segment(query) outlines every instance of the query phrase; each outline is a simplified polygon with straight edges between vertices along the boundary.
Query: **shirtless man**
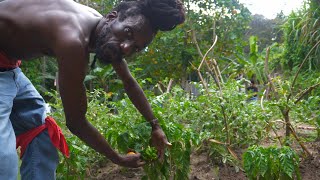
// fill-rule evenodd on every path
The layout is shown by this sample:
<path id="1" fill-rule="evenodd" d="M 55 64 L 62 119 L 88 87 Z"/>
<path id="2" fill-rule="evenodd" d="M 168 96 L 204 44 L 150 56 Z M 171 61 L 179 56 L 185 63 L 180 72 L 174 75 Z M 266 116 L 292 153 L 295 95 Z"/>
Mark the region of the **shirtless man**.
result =
<path id="1" fill-rule="evenodd" d="M 122 2 L 109 13 L 103 16 L 93 9 L 82 5 L 70 0 L 0 0 L 0 148 L 0 179 L 11 180 L 16 180 L 18 168 L 18 160 L 16 152 L 16 136 L 45 123 L 45 107 L 43 99 L 24 75 L 19 68 L 20 59 L 25 60 L 39 57 L 44 55 L 56 57 L 59 68 L 59 89 L 63 103 L 66 119 L 66 124 L 70 131 L 98 152 L 103 154 L 113 162 L 121 166 L 138 167 L 144 164 L 140 154 L 130 155 L 121 155 L 114 151 L 100 133 L 86 120 L 87 102 L 86 92 L 83 82 L 88 69 L 89 53 L 96 53 L 96 57 L 103 63 L 111 63 L 116 72 L 123 82 L 125 90 L 134 105 L 152 126 L 151 139 L 158 152 L 159 158 L 163 157 L 166 146 L 170 144 L 157 121 L 147 100 L 142 90 L 136 81 L 131 75 L 126 62 L 123 58 L 141 50 L 148 45 L 159 30 L 164 31 L 172 30 L 175 26 L 184 22 L 185 16 L 183 6 L 180 0 L 146 0 Z M 58 155 L 56 149 L 51 142 L 46 129 L 33 139 L 27 148 L 22 158 L 22 163 L 20 171 L 22 179 L 42 180 L 55 179 L 55 172 L 58 162 Z"/>

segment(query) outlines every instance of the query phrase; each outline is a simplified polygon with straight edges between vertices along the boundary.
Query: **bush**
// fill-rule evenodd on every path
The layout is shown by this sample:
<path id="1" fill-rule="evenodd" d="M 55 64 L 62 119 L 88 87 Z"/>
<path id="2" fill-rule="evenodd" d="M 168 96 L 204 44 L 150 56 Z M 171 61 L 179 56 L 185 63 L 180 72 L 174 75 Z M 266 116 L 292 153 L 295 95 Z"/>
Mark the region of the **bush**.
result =
<path id="1" fill-rule="evenodd" d="M 256 180 L 254 179 L 265 180 L 282 180 L 301 179 L 299 168 L 299 158 L 295 152 L 289 147 L 285 146 L 280 148 L 276 147 L 265 147 L 253 146 L 248 148 L 248 150 L 244 153 L 243 158 L 244 168 L 246 173 L 250 180 Z"/>

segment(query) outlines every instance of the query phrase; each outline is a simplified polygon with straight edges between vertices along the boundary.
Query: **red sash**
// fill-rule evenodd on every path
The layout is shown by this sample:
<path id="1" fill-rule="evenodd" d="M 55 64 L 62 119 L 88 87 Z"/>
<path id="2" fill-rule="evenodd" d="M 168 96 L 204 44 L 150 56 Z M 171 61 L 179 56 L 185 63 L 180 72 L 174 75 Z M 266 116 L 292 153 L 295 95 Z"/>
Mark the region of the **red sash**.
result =
<path id="1" fill-rule="evenodd" d="M 48 133 L 51 140 L 54 146 L 62 152 L 62 154 L 69 158 L 69 149 L 63 134 L 60 128 L 52 117 L 47 117 L 45 120 L 45 124 L 42 125 L 38 127 L 32 129 L 16 137 L 16 148 L 21 147 L 20 152 L 21 150 L 20 157 L 21 159 L 29 143 L 39 134 L 46 129 L 48 129 Z"/>

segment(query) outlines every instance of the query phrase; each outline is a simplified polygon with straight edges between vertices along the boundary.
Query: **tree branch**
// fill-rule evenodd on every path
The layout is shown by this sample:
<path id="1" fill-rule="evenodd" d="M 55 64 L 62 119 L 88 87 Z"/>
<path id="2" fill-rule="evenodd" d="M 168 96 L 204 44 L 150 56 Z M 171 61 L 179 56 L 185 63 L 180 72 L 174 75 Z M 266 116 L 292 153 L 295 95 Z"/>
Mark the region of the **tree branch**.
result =
<path id="1" fill-rule="evenodd" d="M 313 90 L 317 88 L 319 85 L 320 87 L 320 83 L 316 84 L 310 87 L 301 93 L 296 96 L 297 97 L 298 97 L 296 101 L 293 103 L 297 104 L 302 98 Z"/>

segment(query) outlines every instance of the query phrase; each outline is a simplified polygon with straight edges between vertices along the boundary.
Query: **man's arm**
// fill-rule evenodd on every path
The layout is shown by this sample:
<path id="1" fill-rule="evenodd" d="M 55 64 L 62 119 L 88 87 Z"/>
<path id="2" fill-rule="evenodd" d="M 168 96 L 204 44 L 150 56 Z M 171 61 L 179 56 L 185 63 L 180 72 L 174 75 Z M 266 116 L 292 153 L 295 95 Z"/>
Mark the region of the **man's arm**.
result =
<path id="1" fill-rule="evenodd" d="M 114 163 L 124 166 L 133 167 L 138 167 L 144 164 L 141 160 L 141 155 L 139 154 L 127 156 L 129 155 L 122 156 L 115 152 L 96 128 L 91 125 L 87 120 L 85 116 L 87 109 L 86 91 L 83 82 L 84 78 L 85 78 L 89 54 L 83 46 L 82 48 L 82 43 L 72 40 L 70 40 L 65 43 L 61 44 L 56 52 L 58 60 L 59 70 L 59 88 L 64 108 L 66 119 L 66 123 L 69 130 L 96 151 L 103 154 Z"/>
<path id="2" fill-rule="evenodd" d="M 155 146 L 158 151 L 158 158 L 163 159 L 166 145 L 172 145 L 168 142 L 166 137 L 159 124 L 152 111 L 152 109 L 142 89 L 135 79 L 132 76 L 128 68 L 127 64 L 125 60 L 121 60 L 119 61 L 113 62 L 112 65 L 116 72 L 118 74 L 124 85 L 124 88 L 128 96 L 132 102 L 139 111 L 151 125 L 152 127 L 152 137 L 151 137 L 153 145 Z"/>
<path id="3" fill-rule="evenodd" d="M 128 96 L 132 102 L 139 111 L 145 118 L 148 122 L 149 122 L 155 119 L 152 109 L 142 89 L 135 79 L 132 76 L 128 68 L 127 64 L 125 60 L 121 60 L 120 62 L 116 62 L 112 63 L 112 65 L 115 70 L 117 74 L 123 82 L 124 88 Z"/>

